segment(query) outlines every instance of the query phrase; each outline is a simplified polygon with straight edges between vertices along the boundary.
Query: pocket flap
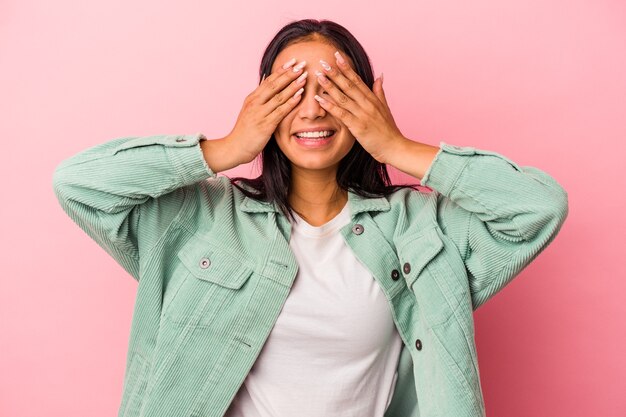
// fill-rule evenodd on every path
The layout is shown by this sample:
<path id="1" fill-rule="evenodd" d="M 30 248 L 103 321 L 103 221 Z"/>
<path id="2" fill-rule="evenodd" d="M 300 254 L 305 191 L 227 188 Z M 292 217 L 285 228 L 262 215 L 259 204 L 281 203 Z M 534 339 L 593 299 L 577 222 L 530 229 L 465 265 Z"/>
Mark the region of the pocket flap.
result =
<path id="1" fill-rule="evenodd" d="M 442 249 L 444 245 L 442 240 L 438 234 L 436 228 L 433 227 L 425 231 L 416 237 L 402 243 L 398 246 L 399 258 L 402 265 L 409 262 L 410 268 L 410 272 L 403 275 L 410 290 L 424 268 Z"/>
<path id="2" fill-rule="evenodd" d="M 250 276 L 253 271 L 253 269 L 226 251 L 204 240 L 194 236 L 178 253 L 178 257 L 189 270 L 196 278 L 214 283 L 227 288 L 235 289 L 239 289 Z"/>

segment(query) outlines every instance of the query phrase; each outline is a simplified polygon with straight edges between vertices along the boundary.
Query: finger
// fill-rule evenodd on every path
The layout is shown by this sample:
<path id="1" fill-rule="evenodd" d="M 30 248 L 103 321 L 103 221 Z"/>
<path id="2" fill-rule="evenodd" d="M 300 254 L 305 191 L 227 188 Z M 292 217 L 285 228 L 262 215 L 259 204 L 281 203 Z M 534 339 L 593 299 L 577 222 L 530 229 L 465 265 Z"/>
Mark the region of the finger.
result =
<path id="1" fill-rule="evenodd" d="M 294 96 L 299 90 L 304 88 L 308 75 L 308 71 L 305 71 L 283 89 L 274 94 L 267 102 L 262 105 L 262 112 L 266 117 L 276 110 L 276 108 L 295 98 L 299 101 L 299 98 Z"/>
<path id="2" fill-rule="evenodd" d="M 331 66 L 324 61 L 320 61 L 324 70 L 325 76 L 333 82 L 344 95 L 348 97 L 356 103 L 362 102 L 372 95 L 372 93 L 355 72 L 351 70 L 348 64 L 343 65 L 344 69 L 338 66 L 338 62 L 334 65 Z M 341 94 L 336 94 L 333 98 L 337 99 L 341 98 Z M 343 105 L 343 101 L 339 103 Z M 342 100 L 346 101 L 343 97 Z"/>
<path id="3" fill-rule="evenodd" d="M 319 71 L 316 71 L 317 81 L 331 97 L 333 102 L 337 105 L 347 110 L 356 115 L 359 115 L 363 112 L 357 102 L 345 94 L 333 81 L 328 78 L 326 78 L 324 74 Z"/>
<path id="4" fill-rule="evenodd" d="M 332 102 L 317 95 L 314 95 L 315 98 L 325 110 L 331 113 L 334 117 L 338 119 L 349 128 L 351 128 L 355 126 L 357 119 L 355 115 L 348 110 Z"/>
<path id="5" fill-rule="evenodd" d="M 335 54 L 336 61 L 336 66 L 339 71 L 341 76 L 347 80 L 344 82 L 350 82 L 366 97 L 370 97 L 371 99 L 372 92 L 369 87 L 365 84 L 361 78 L 352 68 L 348 63 L 340 52 L 336 50 Z M 336 82 L 342 87 L 344 86 L 341 81 Z"/>
<path id="6" fill-rule="evenodd" d="M 385 113 L 386 113 L 392 121 L 394 119 L 391 110 L 387 101 L 383 87 L 383 75 L 381 72 L 381 76 L 375 81 L 375 85 L 372 87 L 375 91 L 376 96 L 379 98 L 383 105 Z"/>
<path id="7" fill-rule="evenodd" d="M 304 91 L 304 87 L 302 86 L 293 95 L 288 98 L 286 102 L 278 106 L 268 115 L 265 117 L 274 125 L 278 125 L 282 119 L 290 113 L 293 109 L 299 102 L 301 100 L 302 94 Z"/>
<path id="8" fill-rule="evenodd" d="M 383 80 L 382 76 L 375 80 L 375 82 L 373 88 L 373 90 L 375 94 L 380 100 L 382 102 L 388 107 L 388 105 L 384 91 L 383 86 Z"/>
<path id="9" fill-rule="evenodd" d="M 261 103 L 266 103 L 272 99 L 275 95 L 279 93 L 295 79 L 301 75 L 303 68 L 307 61 L 302 61 L 294 66 L 295 58 L 292 58 L 277 70 L 266 77 L 259 87 L 258 97 Z"/>

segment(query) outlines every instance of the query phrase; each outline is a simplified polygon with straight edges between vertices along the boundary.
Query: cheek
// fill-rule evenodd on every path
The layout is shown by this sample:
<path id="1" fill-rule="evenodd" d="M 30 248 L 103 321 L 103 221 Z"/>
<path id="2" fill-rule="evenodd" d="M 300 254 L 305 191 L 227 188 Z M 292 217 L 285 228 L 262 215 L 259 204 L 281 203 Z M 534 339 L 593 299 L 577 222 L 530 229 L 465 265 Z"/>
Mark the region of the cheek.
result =
<path id="1" fill-rule="evenodd" d="M 283 118 L 278 124 L 276 129 L 277 131 L 282 133 L 286 132 L 290 132 L 291 127 L 294 117 L 295 114 L 293 108 L 292 111 L 285 116 Z"/>
<path id="2" fill-rule="evenodd" d="M 350 151 L 356 142 L 356 140 L 352 134 L 350 133 L 349 132 L 346 136 L 346 137 L 343 142 L 344 143 L 343 147 L 345 151 L 346 154 Z"/>
<path id="3" fill-rule="evenodd" d="M 349 143 L 351 146 L 355 141 L 356 140 L 355 138 L 349 130 L 344 126 L 342 126 L 342 134 L 343 132 L 342 138 L 344 143 Z"/>
<path id="4" fill-rule="evenodd" d="M 288 146 L 290 139 L 290 133 L 289 135 L 290 130 L 288 126 L 278 126 L 274 134 L 275 139 L 278 146 L 284 153 L 286 148 Z"/>
<path id="5" fill-rule="evenodd" d="M 285 136 L 289 136 L 290 129 L 290 125 L 284 118 L 276 127 L 275 132 L 274 130 L 274 135 L 278 141 L 284 140 Z"/>

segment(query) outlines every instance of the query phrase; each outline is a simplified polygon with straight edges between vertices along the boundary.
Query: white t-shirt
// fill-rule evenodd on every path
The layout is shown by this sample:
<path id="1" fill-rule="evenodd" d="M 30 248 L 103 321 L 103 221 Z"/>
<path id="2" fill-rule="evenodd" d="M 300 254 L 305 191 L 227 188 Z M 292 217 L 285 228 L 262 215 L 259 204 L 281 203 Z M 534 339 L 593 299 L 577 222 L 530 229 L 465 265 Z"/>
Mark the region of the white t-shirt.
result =
<path id="1" fill-rule="evenodd" d="M 296 214 L 298 222 L 292 224 L 292 231 L 289 244 L 297 259 L 299 270 L 287 299 L 264 347 L 224 417 L 382 417 L 392 397 L 397 376 L 396 370 L 402 345 L 402 341 L 393 321 L 388 302 L 377 281 L 353 254 L 339 233 L 339 228 L 351 221 L 347 202 L 341 212 L 326 224 L 318 227 L 309 224 Z"/>

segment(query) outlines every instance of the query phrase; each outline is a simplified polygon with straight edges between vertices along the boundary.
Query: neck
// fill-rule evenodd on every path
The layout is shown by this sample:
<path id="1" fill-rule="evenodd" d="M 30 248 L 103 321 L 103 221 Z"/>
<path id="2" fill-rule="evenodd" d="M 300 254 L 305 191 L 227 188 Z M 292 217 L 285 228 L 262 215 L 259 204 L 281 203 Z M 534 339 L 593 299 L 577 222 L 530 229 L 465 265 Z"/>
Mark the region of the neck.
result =
<path id="1" fill-rule="evenodd" d="M 292 208 L 302 217 L 308 222 L 313 225 L 320 225 L 325 223 L 337 215 L 347 203 L 348 197 L 347 191 L 340 189 L 336 181 L 336 172 L 331 172 L 311 171 L 304 173 L 296 171 L 292 171 L 291 186 L 289 197 L 289 202 Z"/>

